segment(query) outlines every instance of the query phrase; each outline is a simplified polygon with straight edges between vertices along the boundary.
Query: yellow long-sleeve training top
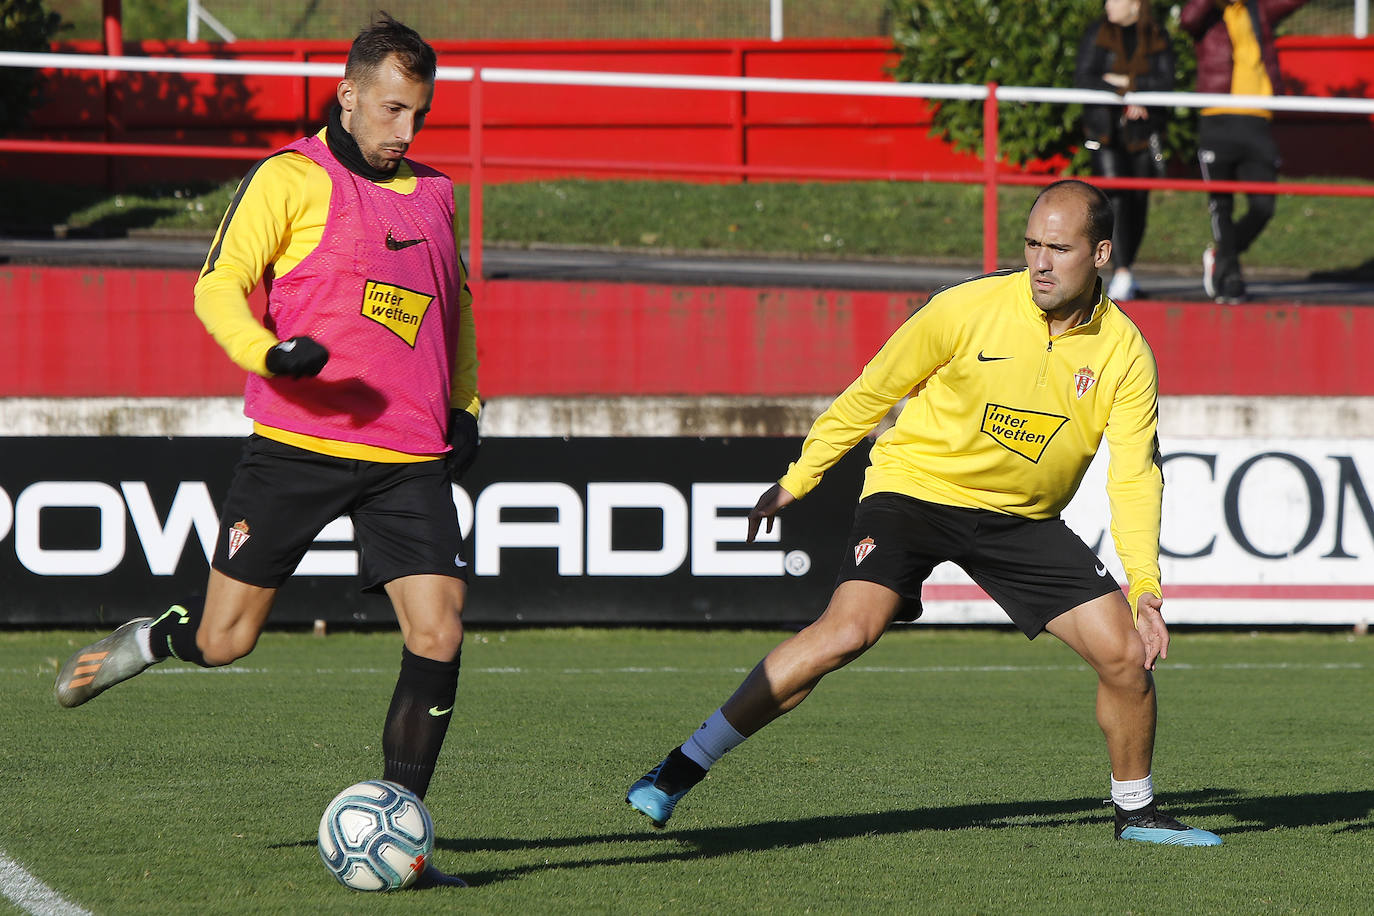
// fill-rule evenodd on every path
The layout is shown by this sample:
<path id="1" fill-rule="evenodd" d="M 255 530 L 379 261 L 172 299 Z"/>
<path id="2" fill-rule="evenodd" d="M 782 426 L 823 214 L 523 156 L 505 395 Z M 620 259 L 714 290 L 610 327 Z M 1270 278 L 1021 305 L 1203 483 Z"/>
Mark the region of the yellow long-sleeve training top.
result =
<path id="1" fill-rule="evenodd" d="M 1044 313 L 1032 300 L 1029 271 L 1020 269 L 973 278 L 940 291 L 897 330 L 855 380 L 813 424 L 798 459 L 778 483 L 799 499 L 902 398 L 910 395 L 894 426 L 875 441 L 862 495 L 891 491 L 931 502 L 1040 519 L 1056 517 L 1075 493 L 1105 434 L 1109 449 L 1108 490 L 1112 535 L 1128 579 L 1128 598 L 1133 614 L 1142 593 L 1162 595 L 1158 562 L 1163 482 L 1157 439 L 1157 370 L 1153 355 L 1138 328 L 1111 300 L 1101 295 L 1088 322 L 1051 337 Z"/>
<path id="2" fill-rule="evenodd" d="M 267 378 L 266 353 L 279 341 L 251 312 L 248 296 L 268 272 L 283 278 L 321 243 L 329 213 L 332 185 L 328 172 L 302 154 L 288 151 L 262 160 L 243 179 L 220 225 L 195 290 L 195 313 L 237 366 Z M 468 288 L 466 269 L 460 258 L 460 325 L 450 389 L 450 406 L 465 409 L 475 417 L 480 413 L 472 294 Z M 384 462 L 401 462 L 433 459 L 431 455 L 413 455 L 385 448 L 316 437 L 255 423 L 255 433 L 324 454 Z M 399 194 L 411 194 L 416 188 L 415 174 L 403 159 L 393 177 L 375 184 Z M 461 224 L 455 210 L 453 237 L 456 246 L 461 238 Z M 326 129 L 317 134 L 325 142 Z"/>

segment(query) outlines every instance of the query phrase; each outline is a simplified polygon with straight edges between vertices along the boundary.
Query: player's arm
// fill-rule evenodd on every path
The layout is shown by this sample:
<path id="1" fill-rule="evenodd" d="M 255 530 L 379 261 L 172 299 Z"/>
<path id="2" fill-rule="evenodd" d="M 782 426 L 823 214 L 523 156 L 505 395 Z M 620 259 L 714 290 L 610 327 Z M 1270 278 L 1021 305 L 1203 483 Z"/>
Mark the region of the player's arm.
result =
<path id="1" fill-rule="evenodd" d="M 449 420 L 447 440 L 450 447 L 446 459 L 450 475 L 455 482 L 460 481 L 475 460 L 481 443 L 477 420 L 481 407 L 477 384 L 477 370 L 478 366 L 472 293 L 469 286 L 467 268 L 459 252 L 462 235 L 460 219 L 455 205 L 453 236 L 459 272 L 457 339 L 451 342 L 453 349 Z"/>
<path id="2" fill-rule="evenodd" d="M 280 154 L 259 162 L 240 183 L 221 223 L 195 288 L 195 313 L 236 366 L 263 376 L 270 376 L 267 366 L 268 352 L 279 344 L 278 338 L 258 321 L 249 307 L 248 296 L 288 245 L 292 219 L 302 204 L 303 175 L 309 160 L 294 154 Z"/>
<path id="3" fill-rule="evenodd" d="M 867 365 L 861 374 L 814 422 L 803 444 L 801 456 L 778 482 L 793 498 L 800 499 L 816 486 L 825 472 L 871 431 L 896 403 L 951 357 L 953 348 L 950 315 L 956 311 L 937 296 L 901 326 Z"/>
<path id="4" fill-rule="evenodd" d="M 459 253 L 458 257 L 460 289 L 458 300 L 459 315 L 457 340 L 452 343 L 455 348 L 452 373 L 450 403 L 451 407 L 468 411 L 474 418 L 479 416 L 481 407 L 478 386 L 478 365 L 473 298 L 469 285 L 467 267 Z M 461 223 L 456 206 L 453 227 L 455 249 L 460 247 L 462 235 Z"/>
<path id="5" fill-rule="evenodd" d="M 1127 575 L 1129 604 L 1138 622 L 1142 596 L 1163 597 L 1158 559 L 1162 509 L 1163 477 L 1157 434 L 1158 418 L 1157 373 L 1153 357 L 1142 340 L 1129 358 L 1129 366 L 1113 402 L 1105 434 L 1110 454 L 1106 487 L 1110 508 L 1112 537 Z"/>
<path id="6" fill-rule="evenodd" d="M 1104 53 L 1098 49 L 1096 40 L 1100 29 L 1100 24 L 1093 24 L 1080 39 L 1075 65 L 1074 86 L 1078 88 L 1119 92 L 1124 91 L 1104 80 L 1106 58 Z"/>

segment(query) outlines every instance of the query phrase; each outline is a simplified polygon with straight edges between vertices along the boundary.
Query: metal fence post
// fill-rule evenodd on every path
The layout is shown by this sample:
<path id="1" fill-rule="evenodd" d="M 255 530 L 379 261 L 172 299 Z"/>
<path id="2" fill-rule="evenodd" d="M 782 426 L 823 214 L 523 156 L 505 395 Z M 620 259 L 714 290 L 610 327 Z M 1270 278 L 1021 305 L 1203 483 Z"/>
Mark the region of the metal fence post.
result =
<path id="1" fill-rule="evenodd" d="M 469 241 L 469 286 L 475 298 L 480 302 L 480 293 L 483 282 L 482 252 L 483 244 L 483 188 L 484 178 L 483 155 L 483 87 L 480 68 L 474 68 L 470 85 L 469 144 L 470 160 L 469 192 L 470 208 L 468 225 Z"/>
<path id="2" fill-rule="evenodd" d="M 983 157 L 984 161 L 983 240 L 983 269 L 986 274 L 996 270 L 998 242 L 998 188 L 996 160 L 997 156 L 999 122 L 998 115 L 997 82 L 988 82 L 984 105 L 984 142 Z"/>

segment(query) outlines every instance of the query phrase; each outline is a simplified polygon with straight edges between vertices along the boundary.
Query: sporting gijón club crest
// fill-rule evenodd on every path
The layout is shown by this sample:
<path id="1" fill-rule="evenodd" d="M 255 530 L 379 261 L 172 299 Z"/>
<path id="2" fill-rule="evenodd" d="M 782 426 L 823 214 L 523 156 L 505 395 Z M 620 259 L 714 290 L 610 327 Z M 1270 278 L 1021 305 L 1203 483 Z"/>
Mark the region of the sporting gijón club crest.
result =
<path id="1" fill-rule="evenodd" d="M 240 520 L 228 528 L 228 541 L 227 554 L 228 558 L 232 558 L 250 537 L 249 526 L 245 520 Z"/>
<path id="2" fill-rule="evenodd" d="M 1079 369 L 1074 375 L 1074 390 L 1077 398 L 1080 399 L 1091 389 L 1096 382 L 1095 375 L 1091 368 L 1086 366 Z"/>
<path id="3" fill-rule="evenodd" d="M 876 548 L 876 544 L 871 537 L 866 537 L 855 545 L 854 551 L 855 557 L 855 566 L 861 564 L 866 557 Z"/>

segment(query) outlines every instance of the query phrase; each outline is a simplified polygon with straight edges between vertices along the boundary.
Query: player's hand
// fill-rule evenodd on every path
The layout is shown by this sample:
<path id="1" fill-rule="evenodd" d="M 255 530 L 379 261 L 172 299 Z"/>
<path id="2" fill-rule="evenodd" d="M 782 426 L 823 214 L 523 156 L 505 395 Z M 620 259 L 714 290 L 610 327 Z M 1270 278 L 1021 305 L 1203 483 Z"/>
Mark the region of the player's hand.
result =
<path id="1" fill-rule="evenodd" d="M 748 516 L 748 530 L 746 542 L 751 543 L 755 540 L 761 521 L 767 519 L 766 530 L 767 534 L 772 532 L 774 516 L 782 509 L 794 502 L 795 498 L 779 484 L 774 484 L 760 498 Z"/>
<path id="2" fill-rule="evenodd" d="M 481 444 L 477 419 L 465 409 L 451 409 L 449 417 L 448 442 L 450 449 L 445 459 L 449 475 L 455 483 L 459 482 L 475 460 Z"/>
<path id="3" fill-rule="evenodd" d="M 1154 594 L 1146 592 L 1137 599 L 1137 613 L 1136 628 L 1144 643 L 1145 651 L 1143 667 L 1148 670 L 1153 670 L 1157 659 L 1166 659 L 1169 641 L 1169 634 L 1161 613 L 1162 599 Z"/>
<path id="4" fill-rule="evenodd" d="M 285 341 L 280 342 L 269 350 L 266 356 L 266 369 L 275 375 L 287 375 L 294 379 L 317 376 L 328 361 L 330 354 L 326 348 L 309 336 L 297 336 Z"/>

